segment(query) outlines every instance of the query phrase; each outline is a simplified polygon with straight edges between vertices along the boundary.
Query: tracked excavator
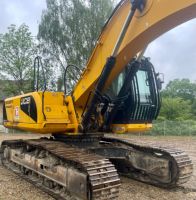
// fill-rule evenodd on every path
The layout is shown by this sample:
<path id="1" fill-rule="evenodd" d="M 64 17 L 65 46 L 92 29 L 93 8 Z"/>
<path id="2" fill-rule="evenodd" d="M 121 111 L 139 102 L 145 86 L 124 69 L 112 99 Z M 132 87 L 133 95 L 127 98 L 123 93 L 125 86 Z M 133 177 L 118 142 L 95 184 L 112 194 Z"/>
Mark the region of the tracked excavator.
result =
<path id="1" fill-rule="evenodd" d="M 4 127 L 13 128 L 38 133 L 46 134 L 50 133 L 53 136 L 39 139 L 3 141 L 1 148 L 3 165 L 38 186 L 52 195 L 57 199 L 75 199 L 92 200 L 117 199 L 119 195 L 120 181 L 119 174 L 150 184 L 166 188 L 174 187 L 188 181 L 192 175 L 193 169 L 192 161 L 185 152 L 168 147 L 161 147 L 149 144 L 146 145 L 112 136 L 111 133 L 121 134 L 126 133 L 142 132 L 152 128 L 152 121 L 156 119 L 159 113 L 161 105 L 160 89 L 162 84 L 159 77 L 149 59 L 143 56 L 143 51 L 149 43 L 164 33 L 180 24 L 196 17 L 196 0 L 121 0 L 106 23 L 88 62 L 78 81 L 77 66 L 69 65 L 65 73 L 65 92 L 52 92 L 47 90 L 46 85 L 40 88 L 39 75 L 39 69 L 35 67 L 35 76 L 34 92 L 6 99 L 4 103 L 3 111 Z M 67 81 L 70 77 L 69 70 L 74 71 L 73 81 Z M 70 91 L 70 86 L 75 81 L 76 85 Z M 41 63 L 38 57 L 36 63 Z"/>

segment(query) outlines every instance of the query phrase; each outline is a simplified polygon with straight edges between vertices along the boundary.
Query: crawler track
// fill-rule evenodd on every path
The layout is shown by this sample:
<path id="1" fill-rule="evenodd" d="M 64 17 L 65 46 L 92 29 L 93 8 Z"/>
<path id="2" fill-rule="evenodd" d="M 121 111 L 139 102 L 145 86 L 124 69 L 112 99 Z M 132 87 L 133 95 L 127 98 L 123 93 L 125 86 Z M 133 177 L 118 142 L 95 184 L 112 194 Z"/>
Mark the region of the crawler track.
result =
<path id="1" fill-rule="evenodd" d="M 157 176 L 151 176 L 151 174 L 147 174 L 146 172 L 142 170 L 138 170 L 134 173 L 121 173 L 127 176 L 137 180 L 151 184 L 162 187 L 167 188 L 175 187 L 185 183 L 190 179 L 193 173 L 193 164 L 188 155 L 184 152 L 171 147 L 163 147 L 152 144 L 139 144 L 138 142 L 130 140 L 125 140 L 116 138 L 108 137 L 104 137 L 102 141 L 110 143 L 110 145 L 117 146 L 117 147 L 122 146 L 127 149 L 135 150 L 139 152 L 143 153 L 144 157 L 146 155 L 150 155 L 154 156 L 158 158 L 160 157 L 164 159 L 169 161 L 170 168 L 169 170 L 170 176 L 170 180 L 165 182 L 162 182 L 155 177 Z"/>
<path id="2" fill-rule="evenodd" d="M 189 158 L 183 151 L 168 147 L 161 147 L 151 144 L 141 144 L 132 140 L 126 140 L 110 137 L 103 137 L 96 140 L 94 146 L 89 138 L 77 141 L 63 137 L 58 139 L 62 141 L 45 139 L 29 140 L 4 141 L 2 144 L 2 150 L 3 154 L 2 163 L 7 167 L 51 195 L 56 199 L 71 200 L 114 200 L 118 198 L 119 194 L 120 180 L 116 169 L 122 175 L 150 184 L 161 187 L 168 188 L 174 187 L 186 183 L 192 175 L 193 171 L 193 166 L 192 162 Z"/>
<path id="3" fill-rule="evenodd" d="M 57 141 L 39 139 L 41 140 L 9 141 L 4 141 L 2 145 L 4 156 L 3 162 L 5 166 L 20 174 L 28 179 L 35 184 L 39 186 L 57 199 L 80 199 L 97 200 L 116 199 L 119 194 L 120 180 L 113 164 L 109 160 L 102 157 L 86 151 L 86 150 L 69 146 Z M 61 175 L 63 176 L 59 170 L 60 176 L 49 177 L 51 171 L 58 171 L 57 166 L 63 169 L 71 170 L 64 179 L 69 180 L 68 183 L 63 184 Z M 44 164 L 42 160 L 50 158 L 51 165 L 47 165 L 48 161 Z M 25 160 L 25 155 L 31 160 L 32 164 Z"/>

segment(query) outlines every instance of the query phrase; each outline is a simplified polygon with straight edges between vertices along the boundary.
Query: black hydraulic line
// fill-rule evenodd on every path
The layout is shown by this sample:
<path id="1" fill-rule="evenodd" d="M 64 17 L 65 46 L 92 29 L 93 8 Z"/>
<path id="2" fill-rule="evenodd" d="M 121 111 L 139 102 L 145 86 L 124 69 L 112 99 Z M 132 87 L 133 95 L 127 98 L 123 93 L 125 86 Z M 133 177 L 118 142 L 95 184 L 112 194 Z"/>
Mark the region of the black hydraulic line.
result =
<path id="1" fill-rule="evenodd" d="M 36 89 L 38 92 L 39 88 L 39 82 L 40 76 L 39 78 L 40 74 L 39 75 L 40 66 L 39 57 L 37 57 L 37 68 L 38 66 L 37 71 L 37 82 Z"/>
<path id="2" fill-rule="evenodd" d="M 74 68 L 80 73 L 83 71 L 77 66 L 73 64 L 69 64 L 66 68 L 64 72 L 64 92 L 66 96 L 67 92 L 67 86 L 66 88 L 67 84 L 67 75 L 68 71 L 70 68 Z"/>
<path id="3" fill-rule="evenodd" d="M 33 91 L 37 91 L 39 90 L 39 86 L 40 72 L 40 66 L 41 68 L 44 81 L 44 91 L 46 91 L 47 87 L 45 73 L 42 61 L 41 62 L 41 58 L 42 57 L 38 56 L 34 59 L 34 69 L 33 84 Z M 36 69 L 37 66 L 37 71 Z"/>
<path id="4" fill-rule="evenodd" d="M 42 73 L 44 81 L 44 88 L 42 96 L 42 112 L 45 120 L 46 118 L 46 116 L 44 110 L 44 96 L 45 92 L 47 89 L 46 78 L 44 69 L 42 61 L 40 56 L 37 56 L 34 60 L 34 74 L 33 87 L 33 91 L 37 91 L 39 90 L 39 86 L 40 72 L 40 66 L 42 70 Z M 37 66 L 37 70 L 36 72 L 36 68 Z M 37 71 L 37 75 L 36 73 Z"/>
<path id="5" fill-rule="evenodd" d="M 111 71 L 111 70 L 115 64 L 115 58 L 111 56 L 112 57 L 108 58 L 106 65 L 105 65 L 99 80 L 98 81 L 97 85 L 95 89 L 95 94 L 100 93 L 100 90 L 101 92 L 103 88 L 108 76 Z M 82 122 L 83 127 L 83 131 L 86 132 L 89 130 L 90 125 L 89 121 L 91 116 L 94 112 L 96 108 L 96 103 L 97 105 L 98 101 L 97 95 L 93 95 L 90 106 L 87 109 L 86 113 L 84 115 Z"/>
<path id="6" fill-rule="evenodd" d="M 137 9 L 142 12 L 143 8 L 144 9 L 146 2 L 146 0 L 131 0 L 131 5 L 132 3 L 131 9 L 129 13 L 123 26 L 122 30 L 118 39 L 115 45 L 112 55 L 114 57 L 116 56 L 120 47 L 120 45 L 121 45 L 128 28 L 128 27 L 130 24 Z"/>
<path id="7" fill-rule="evenodd" d="M 33 91 L 37 91 L 38 90 L 39 80 L 39 69 L 38 56 L 34 59 L 34 71 L 33 82 L 32 89 Z M 36 66 L 37 68 L 37 75 L 36 72 Z"/>
<path id="8" fill-rule="evenodd" d="M 42 69 L 42 71 L 44 82 L 44 92 L 45 92 L 47 88 L 46 79 L 44 68 L 41 58 L 40 56 L 39 58 L 39 62 Z"/>
<path id="9" fill-rule="evenodd" d="M 106 63 L 101 74 L 96 86 L 94 94 L 95 94 L 102 92 L 103 89 L 106 81 L 115 64 L 116 60 L 116 56 L 121 45 L 128 28 L 129 24 L 130 24 L 137 9 L 141 11 L 143 10 L 145 6 L 146 0 L 131 0 L 131 5 L 132 3 L 131 9 L 128 15 L 121 32 L 117 41 L 114 48 L 112 55 L 108 58 Z M 84 116 L 82 121 L 83 131 L 85 134 L 90 128 L 90 121 L 91 115 L 95 112 L 96 106 L 97 102 L 98 104 L 98 99 L 96 95 L 94 95 L 92 98 L 91 102 Z"/>
<path id="10" fill-rule="evenodd" d="M 44 102 L 45 92 L 47 88 L 46 84 L 46 80 L 45 73 L 43 65 L 41 58 L 40 56 L 38 59 L 39 60 L 39 64 L 41 65 L 43 77 L 44 79 L 44 90 L 42 96 L 42 111 L 45 121 L 46 119 L 46 117 L 44 109 Z"/>

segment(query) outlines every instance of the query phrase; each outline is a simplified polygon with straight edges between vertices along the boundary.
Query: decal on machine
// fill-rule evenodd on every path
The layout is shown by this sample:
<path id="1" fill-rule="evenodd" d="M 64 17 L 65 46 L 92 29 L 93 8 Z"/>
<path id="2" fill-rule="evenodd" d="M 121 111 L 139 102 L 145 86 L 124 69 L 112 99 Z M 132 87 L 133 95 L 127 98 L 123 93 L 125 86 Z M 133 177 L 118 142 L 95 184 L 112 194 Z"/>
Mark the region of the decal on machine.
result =
<path id="1" fill-rule="evenodd" d="M 14 116 L 15 120 L 19 120 L 19 107 L 18 106 L 14 108 Z"/>
<path id="2" fill-rule="evenodd" d="M 21 98 L 21 105 L 29 105 L 31 100 L 31 97 L 23 97 L 25 98 Z"/>
<path id="3" fill-rule="evenodd" d="M 37 122 L 37 109 L 35 101 L 33 97 L 34 96 L 25 96 L 27 97 L 22 97 L 20 100 L 20 108 L 22 112 L 23 112 L 27 115 L 33 120 Z"/>

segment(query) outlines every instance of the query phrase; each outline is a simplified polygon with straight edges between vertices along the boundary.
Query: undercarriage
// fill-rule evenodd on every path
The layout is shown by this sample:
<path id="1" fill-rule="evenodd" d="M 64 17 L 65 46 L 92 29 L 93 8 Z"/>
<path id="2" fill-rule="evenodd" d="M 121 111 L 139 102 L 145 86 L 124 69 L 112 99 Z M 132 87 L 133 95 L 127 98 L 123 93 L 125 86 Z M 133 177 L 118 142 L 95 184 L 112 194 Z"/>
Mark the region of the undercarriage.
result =
<path id="1" fill-rule="evenodd" d="M 120 181 L 119 174 L 140 181 L 157 186 L 167 188 L 175 187 L 188 181 L 192 175 L 193 167 L 192 162 L 184 152 L 167 147 L 160 147 L 149 144 L 145 145 L 129 140 L 124 140 L 112 137 L 106 137 L 102 135 L 93 136 L 89 137 L 89 135 L 83 136 L 68 136 L 58 135 L 49 139 L 44 138 L 33 140 L 26 140 L 4 141 L 2 144 L 2 164 L 6 167 L 12 170 L 21 176 L 44 190 L 57 199 L 95 200 L 117 199 L 119 195 Z"/>

